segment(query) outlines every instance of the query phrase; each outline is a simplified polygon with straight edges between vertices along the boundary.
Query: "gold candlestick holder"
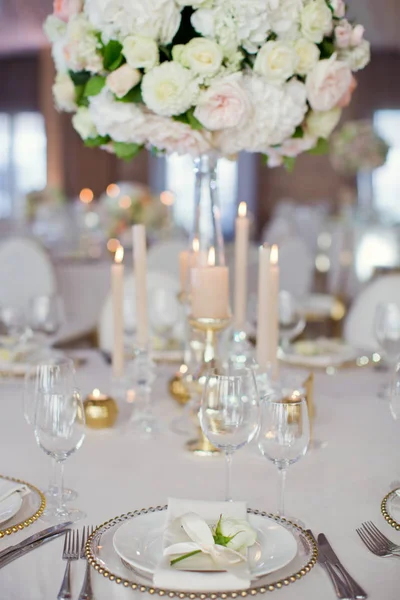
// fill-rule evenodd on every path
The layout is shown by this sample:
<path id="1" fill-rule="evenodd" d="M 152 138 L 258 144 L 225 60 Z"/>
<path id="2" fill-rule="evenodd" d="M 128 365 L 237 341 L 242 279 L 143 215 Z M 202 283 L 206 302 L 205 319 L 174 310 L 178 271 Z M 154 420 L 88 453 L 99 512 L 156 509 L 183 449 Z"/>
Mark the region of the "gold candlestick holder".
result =
<path id="1" fill-rule="evenodd" d="M 204 318 L 196 318 L 190 315 L 188 320 L 191 327 L 203 332 L 205 336 L 205 340 L 201 364 L 192 376 L 192 380 L 190 384 L 191 393 L 201 394 L 206 381 L 207 375 L 210 369 L 218 369 L 220 365 L 218 357 L 218 334 L 227 328 L 232 320 L 230 316 L 222 319 Z M 220 453 L 220 451 L 212 445 L 204 435 L 199 425 L 199 437 L 188 442 L 186 446 L 189 451 L 200 456 L 212 456 Z"/>
<path id="2" fill-rule="evenodd" d="M 187 404 L 191 397 L 188 385 L 191 380 L 191 375 L 189 371 L 188 360 L 188 354 L 190 347 L 190 333 L 188 329 L 189 325 L 186 324 L 185 338 L 184 343 L 184 360 L 175 374 L 169 381 L 168 388 L 170 394 L 179 404 L 183 406 Z M 186 291 L 180 291 L 177 296 L 179 302 L 186 313 L 189 300 L 189 297 Z"/>

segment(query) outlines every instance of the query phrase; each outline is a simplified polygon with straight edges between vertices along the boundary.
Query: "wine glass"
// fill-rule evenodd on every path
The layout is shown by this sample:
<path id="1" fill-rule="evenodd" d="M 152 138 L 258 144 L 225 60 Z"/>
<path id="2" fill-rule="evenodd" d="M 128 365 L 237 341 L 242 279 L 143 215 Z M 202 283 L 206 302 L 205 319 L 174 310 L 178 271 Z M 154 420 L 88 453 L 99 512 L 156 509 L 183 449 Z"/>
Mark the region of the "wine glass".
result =
<path id="1" fill-rule="evenodd" d="M 30 325 L 33 331 L 42 333 L 46 335 L 54 335 L 59 329 L 62 323 L 64 314 L 63 305 L 60 296 L 56 294 L 50 295 L 40 295 L 32 297 L 29 304 L 28 317 Z"/>
<path id="2" fill-rule="evenodd" d="M 244 368 L 240 372 L 237 368 L 234 372 L 227 369 L 223 375 L 214 370 L 208 374 L 203 392 L 199 415 L 202 431 L 211 444 L 225 452 L 226 462 L 226 501 L 232 501 L 231 492 L 231 472 L 232 456 L 235 451 L 252 441 L 258 432 L 260 420 L 260 409 L 258 392 L 255 377 L 252 369 Z"/>
<path id="3" fill-rule="evenodd" d="M 84 518 L 85 514 L 76 509 L 66 509 L 63 493 L 63 478 L 64 462 L 81 447 L 85 437 L 85 420 L 83 406 L 79 393 L 76 389 L 69 390 L 65 389 L 57 393 L 41 391 L 37 394 L 34 421 L 34 430 L 36 442 L 41 449 L 56 461 L 57 489 L 56 506 L 50 515 L 51 519 L 59 522 L 74 521 Z"/>
<path id="4" fill-rule="evenodd" d="M 287 395 L 277 393 L 263 400 L 261 404 L 261 427 L 258 439 L 260 453 L 277 466 L 280 476 L 280 487 L 279 516 L 285 516 L 284 497 L 287 468 L 306 454 L 310 440 L 310 427 L 307 403 L 303 395 L 297 390 Z"/>
<path id="5" fill-rule="evenodd" d="M 396 303 L 382 303 L 377 306 L 375 316 L 375 335 L 378 342 L 386 357 L 390 370 L 390 377 L 389 381 L 379 395 L 382 397 L 389 397 L 394 383 L 395 368 L 400 359 L 400 309 Z"/>
<path id="6" fill-rule="evenodd" d="M 279 326 L 280 344 L 283 351 L 288 352 L 290 348 L 290 343 L 293 340 L 304 331 L 306 323 L 305 319 L 299 308 L 294 297 L 288 292 L 283 290 L 279 292 Z"/>
<path id="7" fill-rule="evenodd" d="M 176 298 L 176 294 L 164 288 L 159 288 L 151 294 L 149 305 L 149 319 L 154 333 L 161 338 L 163 344 L 162 349 L 164 349 L 168 347 L 173 329 L 177 322 L 179 317 L 179 306 Z"/>
<path id="8" fill-rule="evenodd" d="M 75 369 L 73 360 L 62 355 L 56 355 L 46 360 L 33 365 L 30 368 L 26 373 L 23 397 L 24 415 L 26 421 L 29 425 L 34 426 L 34 422 L 37 400 L 40 395 L 45 393 L 50 394 L 60 394 L 71 393 L 75 386 Z M 58 491 L 56 479 L 56 463 L 53 458 L 50 480 L 46 496 L 50 506 L 53 502 L 54 498 L 58 496 Z M 68 501 L 76 498 L 77 494 L 74 490 L 64 489 L 64 501 Z M 52 510 L 48 507 L 47 512 Z"/>

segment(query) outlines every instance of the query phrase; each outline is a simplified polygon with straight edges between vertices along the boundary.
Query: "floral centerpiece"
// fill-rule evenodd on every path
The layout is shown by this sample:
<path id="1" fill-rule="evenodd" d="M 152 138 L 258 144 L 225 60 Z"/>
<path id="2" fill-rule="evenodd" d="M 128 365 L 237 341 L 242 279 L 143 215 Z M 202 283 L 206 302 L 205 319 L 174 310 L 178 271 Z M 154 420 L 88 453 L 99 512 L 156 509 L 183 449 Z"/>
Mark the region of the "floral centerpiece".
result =
<path id="1" fill-rule="evenodd" d="M 326 140 L 338 123 L 342 108 L 348 104 L 356 84 L 353 73 L 365 67 L 370 60 L 370 46 L 363 36 L 365 28 L 347 21 L 344 0 L 54 0 L 54 13 L 46 20 L 45 29 L 52 43 L 57 75 L 53 90 L 58 109 L 74 113 L 73 125 L 87 146 L 99 146 L 128 160 L 144 147 L 162 153 L 190 154 L 195 157 L 215 152 L 219 156 L 231 156 L 243 150 L 262 153 L 270 166 L 285 164 L 290 167 L 297 155 L 304 151 L 326 150 Z"/>
<path id="2" fill-rule="evenodd" d="M 353 175 L 360 171 L 371 171 L 381 166 L 386 162 L 389 146 L 377 133 L 374 129 L 371 121 L 367 120 L 347 121 L 332 137 L 330 147 L 330 156 L 333 167 L 340 173 L 346 175 Z"/>
<path id="3" fill-rule="evenodd" d="M 39 213 L 44 211 L 47 213 L 53 210 L 58 211 L 60 207 L 64 204 L 66 199 L 64 194 L 60 189 L 53 186 L 47 186 L 41 190 L 35 190 L 28 193 L 25 198 L 25 214 L 28 222 L 33 222 Z"/>

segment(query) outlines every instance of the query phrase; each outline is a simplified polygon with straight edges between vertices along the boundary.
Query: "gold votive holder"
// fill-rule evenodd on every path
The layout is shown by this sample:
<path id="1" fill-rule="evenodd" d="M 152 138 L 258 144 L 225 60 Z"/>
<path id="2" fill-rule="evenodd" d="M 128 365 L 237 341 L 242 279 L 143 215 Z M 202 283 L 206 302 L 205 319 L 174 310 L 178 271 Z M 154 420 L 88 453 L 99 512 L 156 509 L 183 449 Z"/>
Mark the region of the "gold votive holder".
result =
<path id="1" fill-rule="evenodd" d="M 98 389 L 94 389 L 92 393 L 87 396 L 83 403 L 86 423 L 89 428 L 96 429 L 112 428 L 115 423 L 118 415 L 118 406 L 114 399 L 102 393 Z"/>

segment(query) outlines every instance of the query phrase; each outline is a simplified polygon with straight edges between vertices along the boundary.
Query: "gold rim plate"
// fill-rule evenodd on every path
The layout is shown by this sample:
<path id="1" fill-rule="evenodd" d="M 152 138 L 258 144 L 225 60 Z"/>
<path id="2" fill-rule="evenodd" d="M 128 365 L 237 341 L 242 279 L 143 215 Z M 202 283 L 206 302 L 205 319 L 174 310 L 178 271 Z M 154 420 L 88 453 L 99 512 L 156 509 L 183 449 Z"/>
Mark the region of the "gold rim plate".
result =
<path id="1" fill-rule="evenodd" d="M 309 573 L 315 565 L 317 560 L 318 550 L 314 540 L 303 528 L 283 518 L 259 510 L 247 509 L 247 513 L 272 519 L 290 530 L 295 536 L 298 546 L 298 553 L 294 561 L 276 573 L 265 576 L 254 581 L 255 585 L 245 590 L 240 590 L 236 592 L 227 592 L 219 591 L 203 593 L 199 592 L 183 592 L 152 587 L 148 579 L 126 567 L 113 550 L 112 541 L 116 529 L 124 522 L 144 514 L 168 510 L 166 505 L 137 510 L 114 518 L 98 527 L 89 538 L 86 545 L 85 551 L 88 562 L 99 574 L 121 586 L 145 593 L 179 599 L 222 600 L 240 598 L 275 591 L 294 583 Z M 109 552 L 105 549 L 110 547 Z"/>
<path id="2" fill-rule="evenodd" d="M 397 518 L 400 518 L 400 497 L 397 496 L 397 492 L 400 488 L 396 488 L 387 494 L 383 499 L 381 505 L 381 510 L 382 514 L 385 519 L 389 524 L 393 528 L 398 531 L 400 530 L 400 523 L 394 518 L 392 503 L 396 497 L 399 503 L 398 514 L 399 516 L 396 515 Z"/>
<path id="3" fill-rule="evenodd" d="M 22 506 L 18 513 L 8 521 L 0 526 L 1 527 L 7 526 L 2 529 L 0 527 L 0 539 L 6 536 L 10 535 L 30 526 L 43 514 L 46 506 L 46 500 L 44 494 L 36 487 L 31 484 L 19 479 L 0 475 L 0 479 L 6 480 L 26 485 L 31 491 L 29 495 L 24 496 Z"/>

